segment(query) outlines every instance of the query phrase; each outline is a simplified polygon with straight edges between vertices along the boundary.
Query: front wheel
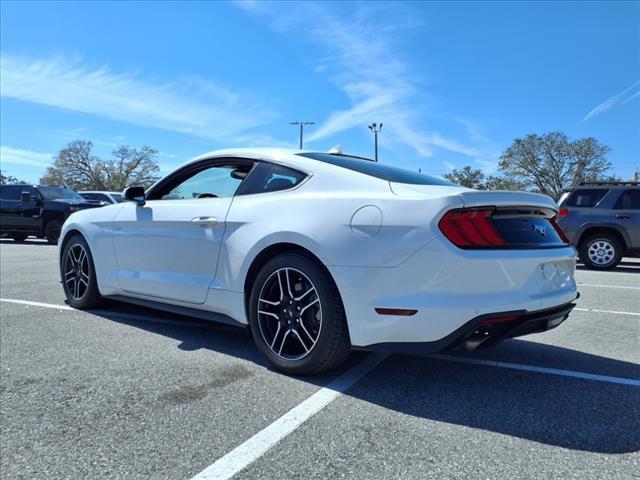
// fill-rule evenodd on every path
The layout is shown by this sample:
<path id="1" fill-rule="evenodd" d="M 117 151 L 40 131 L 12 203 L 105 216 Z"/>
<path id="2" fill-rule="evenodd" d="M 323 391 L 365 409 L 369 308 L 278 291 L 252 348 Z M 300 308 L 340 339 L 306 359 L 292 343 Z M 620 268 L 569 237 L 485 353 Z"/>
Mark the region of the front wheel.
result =
<path id="1" fill-rule="evenodd" d="M 579 252 L 580 259 L 588 268 L 602 270 L 615 268 L 621 260 L 622 256 L 622 247 L 617 239 L 611 235 L 607 234 L 599 234 L 589 237 L 580 243 Z"/>
<path id="2" fill-rule="evenodd" d="M 290 374 L 312 374 L 331 369 L 343 362 L 351 351 L 346 320 L 343 305 L 338 291 L 332 280 L 320 265 L 303 255 L 295 253 L 278 255 L 261 268 L 255 280 L 249 300 L 249 321 L 253 337 L 259 349 L 277 369 Z"/>
<path id="3" fill-rule="evenodd" d="M 62 223 L 57 220 L 50 220 L 45 227 L 45 235 L 46 239 L 49 244 L 57 244 L 61 233 Z"/>
<path id="4" fill-rule="evenodd" d="M 88 245 L 82 236 L 76 235 L 66 244 L 63 253 L 61 263 L 61 273 L 64 292 L 69 305 L 75 308 L 82 309 L 89 309 L 97 306 L 101 303 L 102 298 L 98 290 L 94 264 Z"/>

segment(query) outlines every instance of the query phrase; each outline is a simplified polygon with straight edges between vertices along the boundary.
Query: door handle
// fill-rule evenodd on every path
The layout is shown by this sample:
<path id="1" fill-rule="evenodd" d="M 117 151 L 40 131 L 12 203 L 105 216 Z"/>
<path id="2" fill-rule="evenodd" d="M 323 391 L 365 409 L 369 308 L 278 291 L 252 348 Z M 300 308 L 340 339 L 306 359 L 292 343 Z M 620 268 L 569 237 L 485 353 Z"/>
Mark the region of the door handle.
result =
<path id="1" fill-rule="evenodd" d="M 628 219 L 630 218 L 629 215 L 616 215 L 616 218 L 621 219 Z"/>
<path id="2" fill-rule="evenodd" d="M 192 223 L 199 225 L 208 226 L 214 225 L 218 222 L 216 217 L 206 216 L 201 216 L 199 217 L 195 217 L 192 219 Z"/>

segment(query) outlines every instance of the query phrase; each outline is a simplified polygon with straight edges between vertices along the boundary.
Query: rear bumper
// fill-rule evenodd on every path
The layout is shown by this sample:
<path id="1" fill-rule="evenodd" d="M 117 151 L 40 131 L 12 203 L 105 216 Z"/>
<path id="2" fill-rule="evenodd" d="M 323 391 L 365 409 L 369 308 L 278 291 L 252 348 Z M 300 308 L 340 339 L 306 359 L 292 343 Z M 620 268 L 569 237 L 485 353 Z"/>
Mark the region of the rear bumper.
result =
<path id="1" fill-rule="evenodd" d="M 575 303 L 568 303 L 556 307 L 530 312 L 523 310 L 486 314 L 474 318 L 444 338 L 431 342 L 394 342 L 382 343 L 366 346 L 364 350 L 382 351 L 392 353 L 428 354 L 442 351 L 462 349 L 472 351 L 481 348 L 490 348 L 509 338 L 513 338 L 534 333 L 539 333 L 555 328 L 566 320 L 574 307 Z"/>

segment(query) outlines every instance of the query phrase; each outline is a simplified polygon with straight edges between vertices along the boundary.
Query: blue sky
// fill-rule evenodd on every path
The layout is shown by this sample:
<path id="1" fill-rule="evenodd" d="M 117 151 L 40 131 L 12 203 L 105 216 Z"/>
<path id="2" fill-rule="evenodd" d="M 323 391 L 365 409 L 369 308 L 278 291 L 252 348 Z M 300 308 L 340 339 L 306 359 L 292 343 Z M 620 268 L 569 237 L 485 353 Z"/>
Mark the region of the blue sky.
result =
<path id="1" fill-rule="evenodd" d="M 372 156 L 373 142 L 367 123 L 385 122 L 380 138 L 380 160 L 437 175 L 467 164 L 493 174 L 501 152 L 518 136 L 560 130 L 575 138 L 591 136 L 614 148 L 610 156 L 617 174 L 627 179 L 640 163 L 640 3 L 590 2 L 551 3 L 465 2 L 321 3 L 121 2 L 1 2 L 0 138 L 2 171 L 35 183 L 55 153 L 73 139 L 93 139 L 97 154 L 107 156 L 118 144 L 151 145 L 160 151 L 159 159 L 165 172 L 196 155 L 219 148 L 250 146 L 297 146 L 297 129 L 287 123 L 293 120 L 312 120 L 317 123 L 306 131 L 305 148 L 325 151 L 340 143 L 348 153 Z"/>

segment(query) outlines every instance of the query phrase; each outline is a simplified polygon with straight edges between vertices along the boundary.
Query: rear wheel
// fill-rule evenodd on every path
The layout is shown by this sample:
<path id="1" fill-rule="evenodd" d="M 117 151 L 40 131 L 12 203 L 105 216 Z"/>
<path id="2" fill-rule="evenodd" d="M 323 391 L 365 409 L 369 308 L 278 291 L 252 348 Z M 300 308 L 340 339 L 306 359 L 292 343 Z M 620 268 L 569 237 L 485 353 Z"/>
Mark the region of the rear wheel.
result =
<path id="1" fill-rule="evenodd" d="M 620 262 L 622 257 L 623 249 L 619 241 L 613 236 L 609 234 L 598 234 L 589 237 L 580 243 L 579 250 L 580 259 L 588 268 L 604 270 L 615 268 Z"/>
<path id="2" fill-rule="evenodd" d="M 66 244 L 63 253 L 61 263 L 61 273 L 63 284 L 63 288 L 68 302 L 72 307 L 80 309 L 86 309 L 96 307 L 102 302 L 102 298 L 98 290 L 93 260 L 88 245 L 82 236 L 76 235 Z"/>
<path id="3" fill-rule="evenodd" d="M 345 315 L 340 296 L 331 278 L 315 261 L 296 253 L 277 255 L 260 270 L 253 285 L 249 301 L 249 320 L 253 337 L 259 349 L 279 370 L 292 374 L 311 374 L 331 369 L 343 362 L 350 352 L 350 345 Z"/>
<path id="4" fill-rule="evenodd" d="M 50 220 L 45 227 L 45 236 L 49 244 L 57 244 L 61 232 L 62 224 L 59 220 Z"/>

